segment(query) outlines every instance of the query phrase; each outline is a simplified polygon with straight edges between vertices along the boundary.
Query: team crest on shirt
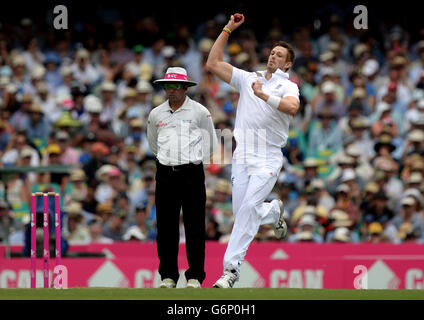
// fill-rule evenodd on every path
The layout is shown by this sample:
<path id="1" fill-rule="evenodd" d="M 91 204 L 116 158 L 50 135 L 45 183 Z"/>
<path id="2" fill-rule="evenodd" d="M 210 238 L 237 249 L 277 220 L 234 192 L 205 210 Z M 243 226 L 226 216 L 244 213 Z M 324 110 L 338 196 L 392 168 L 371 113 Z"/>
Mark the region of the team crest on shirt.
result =
<path id="1" fill-rule="evenodd" d="M 281 88 L 283 86 L 280 84 L 275 88 L 276 90 Z"/>

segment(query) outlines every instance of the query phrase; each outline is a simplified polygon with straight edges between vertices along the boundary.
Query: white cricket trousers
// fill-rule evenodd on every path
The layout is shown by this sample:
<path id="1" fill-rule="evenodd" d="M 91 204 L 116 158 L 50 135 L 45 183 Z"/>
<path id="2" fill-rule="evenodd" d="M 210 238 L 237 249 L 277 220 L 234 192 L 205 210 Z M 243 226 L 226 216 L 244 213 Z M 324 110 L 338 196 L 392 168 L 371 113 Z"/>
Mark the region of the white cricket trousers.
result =
<path id="1" fill-rule="evenodd" d="M 235 270 L 239 276 L 240 268 L 246 254 L 248 248 L 258 231 L 260 226 L 264 224 L 274 224 L 278 221 L 280 213 L 280 209 L 277 201 L 264 202 L 272 190 L 276 182 L 283 163 L 283 157 L 269 159 L 265 162 L 245 161 L 249 163 L 240 164 L 233 160 L 232 165 L 232 201 L 234 220 L 234 224 L 223 262 L 224 270 Z"/>

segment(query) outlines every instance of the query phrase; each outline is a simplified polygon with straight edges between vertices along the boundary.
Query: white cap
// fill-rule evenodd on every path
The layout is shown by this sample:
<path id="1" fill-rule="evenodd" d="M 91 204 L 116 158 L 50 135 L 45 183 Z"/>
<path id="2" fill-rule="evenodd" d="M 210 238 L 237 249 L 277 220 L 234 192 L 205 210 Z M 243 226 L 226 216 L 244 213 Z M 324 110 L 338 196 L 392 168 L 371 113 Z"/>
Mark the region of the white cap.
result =
<path id="1" fill-rule="evenodd" d="M 102 106 L 101 102 L 99 98 L 93 95 L 87 95 L 84 99 L 84 104 L 85 108 L 88 112 L 95 113 L 100 113 L 102 110 Z"/>
<path id="2" fill-rule="evenodd" d="M 341 181 L 344 182 L 351 180 L 354 180 L 356 178 L 356 174 L 354 170 L 352 169 L 345 169 L 343 172 L 342 176 Z"/>
<path id="3" fill-rule="evenodd" d="M 326 81 L 321 85 L 321 89 L 324 94 L 326 93 L 330 93 L 335 92 L 336 88 L 334 82 L 330 81 Z"/>
<path id="4" fill-rule="evenodd" d="M 339 227 L 335 229 L 333 238 L 331 239 L 343 242 L 350 242 L 350 230 L 345 227 Z"/>
<path id="5" fill-rule="evenodd" d="M 391 110 L 391 106 L 387 103 L 383 101 L 379 103 L 376 108 L 377 109 L 377 113 L 379 113 L 381 115 L 383 112 Z"/>
<path id="6" fill-rule="evenodd" d="M 165 46 L 162 50 L 162 55 L 166 58 L 170 58 L 174 56 L 176 52 L 175 48 L 172 46 Z"/>
<path id="7" fill-rule="evenodd" d="M 343 183 L 341 184 L 338 186 L 337 185 L 336 192 L 342 192 L 349 193 L 350 189 L 350 187 L 346 184 Z"/>
<path id="8" fill-rule="evenodd" d="M 43 66 L 39 65 L 35 65 L 31 71 L 31 79 L 40 79 L 44 77 L 46 70 Z"/>
<path id="9" fill-rule="evenodd" d="M 137 92 L 142 93 L 149 93 L 153 92 L 153 88 L 150 83 L 142 79 L 140 79 L 137 84 L 136 88 Z"/>
<path id="10" fill-rule="evenodd" d="M 70 66 L 63 66 L 60 71 L 61 76 L 66 76 L 72 74 L 73 72 Z"/>
<path id="11" fill-rule="evenodd" d="M 104 91 L 115 91 L 116 89 L 116 85 L 111 81 L 104 81 L 101 85 L 101 90 Z"/>
<path id="12" fill-rule="evenodd" d="M 300 219 L 298 224 L 299 226 L 300 227 L 306 225 L 308 225 L 315 226 L 316 222 L 315 217 L 309 214 L 304 214 Z"/>
<path id="13" fill-rule="evenodd" d="M 320 56 L 320 61 L 323 62 L 330 60 L 334 58 L 334 53 L 331 51 L 327 51 L 323 53 Z"/>
<path id="14" fill-rule="evenodd" d="M 419 101 L 418 99 L 417 105 L 416 105 L 418 109 L 419 109 L 423 110 L 424 108 L 424 99 L 420 99 Z"/>
<path id="15" fill-rule="evenodd" d="M 415 203 L 415 199 L 412 197 L 407 196 L 409 197 L 404 197 L 401 202 L 402 205 L 414 205 Z"/>
<path id="16" fill-rule="evenodd" d="M 142 233 L 138 227 L 134 226 L 132 228 L 131 226 L 123 236 L 123 240 L 127 241 L 131 239 L 132 237 L 137 239 L 138 240 L 145 240 L 146 238 L 146 236 Z"/>
<path id="17" fill-rule="evenodd" d="M 363 75 L 367 76 L 367 77 L 372 75 L 377 72 L 379 68 L 379 64 L 377 60 L 373 59 L 368 59 L 364 64 L 362 70 Z"/>

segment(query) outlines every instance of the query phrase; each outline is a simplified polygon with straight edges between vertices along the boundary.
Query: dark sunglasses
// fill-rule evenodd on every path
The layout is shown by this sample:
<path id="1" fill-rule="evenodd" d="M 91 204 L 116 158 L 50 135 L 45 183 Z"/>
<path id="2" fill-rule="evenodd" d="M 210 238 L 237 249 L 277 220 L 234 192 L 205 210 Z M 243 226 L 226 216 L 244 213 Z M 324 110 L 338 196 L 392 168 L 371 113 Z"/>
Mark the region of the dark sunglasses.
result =
<path id="1" fill-rule="evenodd" d="M 184 85 L 180 84 L 164 84 L 163 86 L 165 90 L 168 89 L 174 89 L 178 90 L 184 87 Z"/>

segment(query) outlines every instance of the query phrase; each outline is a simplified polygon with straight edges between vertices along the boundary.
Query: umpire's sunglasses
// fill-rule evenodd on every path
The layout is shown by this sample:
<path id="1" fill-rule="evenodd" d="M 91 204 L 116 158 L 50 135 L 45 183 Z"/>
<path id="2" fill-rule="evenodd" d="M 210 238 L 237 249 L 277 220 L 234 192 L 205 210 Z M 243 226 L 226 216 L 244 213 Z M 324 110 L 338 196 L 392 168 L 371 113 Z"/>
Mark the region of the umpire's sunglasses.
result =
<path id="1" fill-rule="evenodd" d="M 182 84 L 163 84 L 164 89 L 174 89 L 178 90 L 184 87 L 184 85 Z"/>

